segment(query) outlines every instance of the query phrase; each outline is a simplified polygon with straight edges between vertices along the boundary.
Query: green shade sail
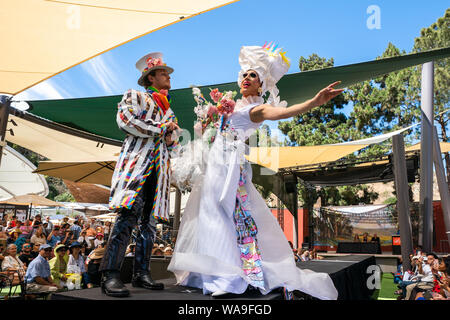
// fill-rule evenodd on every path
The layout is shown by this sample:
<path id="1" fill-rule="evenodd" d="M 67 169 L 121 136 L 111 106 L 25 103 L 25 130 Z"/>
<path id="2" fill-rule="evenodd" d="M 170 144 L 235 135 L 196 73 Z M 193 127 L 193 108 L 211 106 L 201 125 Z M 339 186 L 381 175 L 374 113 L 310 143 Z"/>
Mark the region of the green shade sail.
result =
<path id="1" fill-rule="evenodd" d="M 313 97 L 320 89 L 337 80 L 343 81 L 337 88 L 343 88 L 359 82 L 375 78 L 384 74 L 432 61 L 450 57 L 450 47 L 417 53 L 354 64 L 286 75 L 278 83 L 281 99 L 287 101 L 289 105 L 302 102 Z M 51 100 L 26 101 L 31 105 L 29 112 L 33 114 L 70 127 L 112 139 L 123 140 L 125 134 L 119 130 L 115 120 L 118 102 L 120 102 L 122 95 L 86 98 Z M 193 134 L 193 124 L 195 120 L 193 109 L 196 103 L 193 98 L 191 88 L 184 88 L 170 91 L 172 98 L 172 108 L 178 118 L 181 127 L 188 130 Z M 199 87 L 209 101 L 209 89 L 217 88 L 221 91 L 230 90 L 240 92 L 236 82 L 212 85 Z"/>

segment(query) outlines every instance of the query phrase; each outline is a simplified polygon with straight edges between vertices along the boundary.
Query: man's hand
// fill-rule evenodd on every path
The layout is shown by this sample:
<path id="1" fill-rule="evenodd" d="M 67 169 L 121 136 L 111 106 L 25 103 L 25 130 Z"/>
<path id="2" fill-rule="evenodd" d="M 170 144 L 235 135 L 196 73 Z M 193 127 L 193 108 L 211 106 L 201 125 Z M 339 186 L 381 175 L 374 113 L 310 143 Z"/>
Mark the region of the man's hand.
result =
<path id="1" fill-rule="evenodd" d="M 166 130 L 166 132 L 171 132 L 176 130 L 180 128 L 179 127 L 176 123 L 172 122 L 168 122 Z"/>
<path id="2" fill-rule="evenodd" d="M 167 125 L 166 133 L 164 138 L 167 146 L 171 146 L 174 142 L 172 139 L 172 134 L 174 131 L 179 129 L 179 127 L 176 123 L 172 122 L 169 122 Z"/>

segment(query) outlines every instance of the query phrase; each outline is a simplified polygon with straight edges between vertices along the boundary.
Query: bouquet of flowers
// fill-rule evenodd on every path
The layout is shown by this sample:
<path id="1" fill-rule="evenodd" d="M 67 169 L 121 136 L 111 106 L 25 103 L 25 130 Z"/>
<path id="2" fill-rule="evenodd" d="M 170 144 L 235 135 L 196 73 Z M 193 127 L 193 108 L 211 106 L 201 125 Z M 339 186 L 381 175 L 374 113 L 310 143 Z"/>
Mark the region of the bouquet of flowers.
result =
<path id="1" fill-rule="evenodd" d="M 217 130 L 221 131 L 226 128 L 228 116 L 233 113 L 236 102 L 233 100 L 237 93 L 234 91 L 227 91 L 223 93 L 216 88 L 210 91 L 210 96 L 214 104 L 206 100 L 201 92 L 198 88 L 194 87 L 193 90 L 194 100 L 197 102 L 197 106 L 193 109 L 197 116 L 197 121 L 194 126 L 194 129 L 197 134 L 203 135 L 203 139 L 209 145 L 213 143 Z"/>
<path id="2" fill-rule="evenodd" d="M 196 179 L 202 175 L 209 148 L 214 141 L 217 131 L 221 131 L 227 128 L 227 120 L 229 115 L 234 111 L 235 103 L 233 99 L 237 93 L 229 91 L 222 93 L 216 88 L 210 91 L 210 96 L 213 102 L 206 101 L 199 88 L 193 88 L 193 92 L 194 98 L 197 103 L 194 110 L 197 116 L 197 120 L 194 126 L 195 133 L 203 138 L 195 139 L 182 147 L 177 158 L 171 159 L 172 168 L 171 183 L 175 184 L 182 192 L 190 191 Z"/>

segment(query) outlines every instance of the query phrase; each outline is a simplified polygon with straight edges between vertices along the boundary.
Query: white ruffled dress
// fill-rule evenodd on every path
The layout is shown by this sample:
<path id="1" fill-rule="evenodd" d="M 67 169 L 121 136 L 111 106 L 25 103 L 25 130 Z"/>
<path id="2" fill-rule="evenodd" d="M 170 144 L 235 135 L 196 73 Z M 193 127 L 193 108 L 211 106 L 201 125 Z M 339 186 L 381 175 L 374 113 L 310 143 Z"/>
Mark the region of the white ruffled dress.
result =
<path id="1" fill-rule="evenodd" d="M 196 179 L 183 214 L 173 255 L 168 270 L 174 273 L 178 284 L 203 289 L 204 294 L 220 291 L 241 294 L 245 292 L 249 285 L 255 285 L 244 271 L 241 251 L 238 245 L 235 217 L 236 199 L 240 180 L 245 176 L 246 205 L 257 228 L 256 239 L 260 257 L 259 266 L 262 270 L 263 280 L 257 286 L 263 295 L 276 288 L 285 287 L 288 291 L 298 290 L 323 300 L 337 300 L 338 293 L 328 274 L 299 269 L 296 265 L 291 248 L 283 232 L 265 202 L 251 181 L 251 166 L 245 159 L 245 140 L 258 129 L 261 124 L 250 121 L 249 113 L 251 109 L 263 103 L 260 97 L 249 97 L 237 101 L 234 113 L 229 118 L 229 127 L 226 134 L 218 133 L 207 156 L 205 170 Z"/>

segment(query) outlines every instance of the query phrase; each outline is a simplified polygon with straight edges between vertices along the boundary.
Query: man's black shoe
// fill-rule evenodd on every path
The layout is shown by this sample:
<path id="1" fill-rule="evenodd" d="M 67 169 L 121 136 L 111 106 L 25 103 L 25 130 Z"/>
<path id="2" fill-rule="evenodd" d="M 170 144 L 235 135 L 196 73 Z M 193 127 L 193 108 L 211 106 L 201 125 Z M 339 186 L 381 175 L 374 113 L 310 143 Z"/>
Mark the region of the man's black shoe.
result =
<path id="1" fill-rule="evenodd" d="M 104 272 L 102 278 L 101 285 L 101 289 L 103 293 L 109 296 L 116 297 L 126 297 L 130 295 L 129 291 L 124 285 L 120 279 L 120 274 L 117 272 Z"/>
<path id="2" fill-rule="evenodd" d="M 146 289 L 155 290 L 163 290 L 164 288 L 164 284 L 162 283 L 158 283 L 152 280 L 151 276 L 148 274 L 135 274 L 137 275 L 133 275 L 132 282 L 132 286 L 135 287 L 141 287 Z"/>

